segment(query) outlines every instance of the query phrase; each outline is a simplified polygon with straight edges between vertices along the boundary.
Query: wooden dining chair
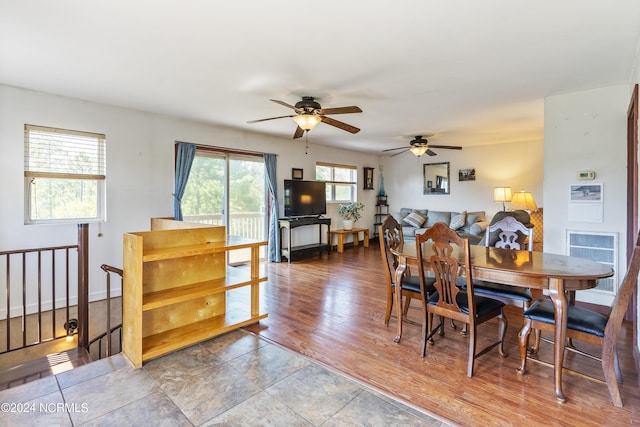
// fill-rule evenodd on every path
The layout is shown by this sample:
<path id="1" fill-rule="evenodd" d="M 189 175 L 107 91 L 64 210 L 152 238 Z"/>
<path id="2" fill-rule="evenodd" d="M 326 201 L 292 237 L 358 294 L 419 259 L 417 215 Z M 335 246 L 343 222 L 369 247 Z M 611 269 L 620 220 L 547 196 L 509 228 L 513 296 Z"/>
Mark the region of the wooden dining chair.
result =
<path id="1" fill-rule="evenodd" d="M 492 224 L 486 229 L 485 242 L 485 246 L 491 246 L 516 250 L 521 249 L 521 245 L 522 237 L 517 233 L 519 232 L 528 237 L 527 251 L 532 251 L 533 247 L 533 228 L 528 228 L 512 216 L 506 216 Z M 499 299 L 507 304 L 527 309 L 532 300 L 532 294 L 530 289 L 523 287 L 508 285 L 482 281 L 475 281 L 475 291 L 477 295 L 486 296 Z M 498 232 L 498 239 L 496 242 L 494 236 Z"/>
<path id="2" fill-rule="evenodd" d="M 484 240 L 485 246 L 518 250 L 525 249 L 531 252 L 533 248 L 534 239 L 533 234 L 533 227 L 527 227 L 514 216 L 506 216 L 511 214 L 516 216 L 521 219 L 528 219 L 528 214 L 524 211 L 517 211 L 513 212 L 507 212 L 500 218 L 487 227 Z M 475 281 L 475 291 L 477 295 L 485 296 L 501 300 L 506 304 L 526 310 L 529 306 L 533 298 L 531 290 L 525 287 L 502 284 L 484 281 Z M 530 348 L 530 352 L 537 352 L 539 348 L 540 338 L 540 332 L 536 330 L 535 333 L 534 345 Z"/>
<path id="3" fill-rule="evenodd" d="M 378 232 L 380 247 L 384 269 L 387 298 L 387 303 L 384 324 L 388 326 L 392 311 L 395 298 L 395 272 L 398 265 L 397 260 L 391 249 L 403 244 L 402 225 L 397 222 L 393 216 L 388 215 L 379 226 Z M 422 299 L 419 276 L 411 276 L 409 268 L 403 277 L 401 287 L 402 291 L 402 295 L 405 301 L 403 308 L 403 316 L 406 320 L 407 313 L 412 299 Z M 427 278 L 427 290 L 433 292 L 433 282 L 436 280 L 432 278 Z"/>
<path id="4" fill-rule="evenodd" d="M 573 346 L 565 346 L 565 349 L 600 361 L 603 371 L 606 384 L 613 404 L 617 407 L 623 406 L 618 384 L 623 382 L 616 350 L 616 343 L 628 305 L 634 290 L 637 286 L 640 269 L 640 235 L 639 235 L 623 282 L 611 306 L 608 316 L 573 305 L 568 306 L 567 337 L 573 339 L 603 346 L 599 357 L 580 350 Z M 542 297 L 534 302 L 524 313 L 526 322 L 519 334 L 519 342 L 521 362 L 517 372 L 525 375 L 527 359 L 550 366 L 554 365 L 528 356 L 528 339 L 532 328 L 550 332 L 554 332 L 555 322 L 554 307 L 549 297 Z M 602 382 L 601 380 L 563 367 L 563 369 L 598 382 Z"/>
<path id="5" fill-rule="evenodd" d="M 425 357 L 427 342 L 431 342 L 436 332 L 444 336 L 444 317 L 468 324 L 469 345 L 467 374 L 470 378 L 473 374 L 475 359 L 499 345 L 499 355 L 506 357 L 503 344 L 507 328 L 507 320 L 503 312 L 504 302 L 494 299 L 475 295 L 472 273 L 469 240 L 462 238 L 444 223 L 437 223 L 421 234 L 415 236 L 419 271 L 419 278 L 423 278 L 429 268 L 434 274 L 436 292 L 429 295 L 425 294 L 426 283 L 421 282 L 426 319 L 426 328 L 423 328 L 423 341 L 422 356 Z M 499 318 L 499 339 L 476 354 L 477 326 L 495 317 Z M 461 270 L 457 259 L 453 254 L 453 245 L 457 246 L 464 254 L 464 277 L 460 277 Z M 440 322 L 434 329 L 433 324 L 433 315 L 439 316 Z M 431 245 L 433 251 L 425 251 L 426 245 Z"/>

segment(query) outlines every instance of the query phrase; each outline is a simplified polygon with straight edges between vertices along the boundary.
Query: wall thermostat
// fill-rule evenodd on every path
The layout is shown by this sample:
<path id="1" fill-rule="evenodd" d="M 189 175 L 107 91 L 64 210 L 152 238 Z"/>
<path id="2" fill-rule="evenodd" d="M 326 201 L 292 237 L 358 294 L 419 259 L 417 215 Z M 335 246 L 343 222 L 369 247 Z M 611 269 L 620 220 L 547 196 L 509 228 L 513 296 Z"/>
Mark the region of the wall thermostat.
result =
<path id="1" fill-rule="evenodd" d="M 595 179 L 595 172 L 593 171 L 581 171 L 577 173 L 577 179 L 582 180 L 591 180 Z"/>

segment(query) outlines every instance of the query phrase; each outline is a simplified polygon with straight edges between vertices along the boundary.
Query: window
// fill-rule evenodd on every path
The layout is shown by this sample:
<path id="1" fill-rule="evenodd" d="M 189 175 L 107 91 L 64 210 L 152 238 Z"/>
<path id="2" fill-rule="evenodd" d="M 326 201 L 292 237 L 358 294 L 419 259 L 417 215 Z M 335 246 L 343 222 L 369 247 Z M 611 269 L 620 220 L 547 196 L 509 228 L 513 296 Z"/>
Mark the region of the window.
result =
<path id="1" fill-rule="evenodd" d="M 197 147 L 195 156 L 182 200 L 183 220 L 214 225 L 226 225 L 227 234 L 261 240 L 267 240 L 267 220 L 265 174 L 265 166 L 262 156 L 250 155 L 237 151 L 219 150 L 212 147 Z M 251 250 L 229 251 L 228 262 L 233 265 L 251 261 Z M 266 246 L 259 248 L 262 259 L 266 254 Z"/>
<path id="2" fill-rule="evenodd" d="M 25 125 L 24 132 L 25 224 L 104 220 L 105 146 L 105 135 L 99 134 L 29 125 Z"/>
<path id="3" fill-rule="evenodd" d="M 341 203 L 348 202 L 353 202 L 357 201 L 357 170 L 356 166 L 344 165 L 316 162 L 316 180 L 326 182 L 327 202 Z"/>

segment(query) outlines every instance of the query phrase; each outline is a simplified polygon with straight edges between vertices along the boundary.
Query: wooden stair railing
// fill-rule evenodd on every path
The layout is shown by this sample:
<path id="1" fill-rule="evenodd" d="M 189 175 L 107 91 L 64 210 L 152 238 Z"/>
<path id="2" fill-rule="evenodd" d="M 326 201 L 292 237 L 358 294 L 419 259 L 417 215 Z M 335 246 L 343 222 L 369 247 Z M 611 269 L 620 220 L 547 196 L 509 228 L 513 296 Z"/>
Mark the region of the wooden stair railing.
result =
<path id="1" fill-rule="evenodd" d="M 111 324 L 111 301 L 112 297 L 111 286 L 111 273 L 116 274 L 120 276 L 120 283 L 122 287 L 123 270 L 103 263 L 100 268 L 105 272 L 107 277 L 106 284 L 106 330 L 101 334 L 93 338 L 88 344 L 87 350 L 90 352 L 91 346 L 98 342 L 97 359 L 110 356 L 121 351 L 122 345 L 122 323 L 112 327 Z M 119 331 L 118 350 L 114 352 L 112 348 L 112 335 L 115 331 Z M 105 339 L 106 354 L 103 355 L 102 348 L 102 343 Z"/>

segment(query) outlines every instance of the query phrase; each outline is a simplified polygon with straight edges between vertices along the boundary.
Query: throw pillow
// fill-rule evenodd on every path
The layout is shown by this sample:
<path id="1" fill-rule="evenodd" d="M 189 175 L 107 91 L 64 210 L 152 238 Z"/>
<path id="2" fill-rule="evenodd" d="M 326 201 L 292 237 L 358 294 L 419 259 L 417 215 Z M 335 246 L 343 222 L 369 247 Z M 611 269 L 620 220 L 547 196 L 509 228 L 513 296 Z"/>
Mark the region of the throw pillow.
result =
<path id="1" fill-rule="evenodd" d="M 426 218 L 419 214 L 415 212 L 411 212 L 403 221 L 406 223 L 412 226 L 412 227 L 419 228 L 423 225 L 426 220 Z"/>
<path id="2" fill-rule="evenodd" d="M 452 217 L 450 222 L 449 227 L 454 230 L 457 230 L 461 228 L 465 225 L 466 221 L 467 212 L 463 210 L 463 212 L 459 214 Z"/>

